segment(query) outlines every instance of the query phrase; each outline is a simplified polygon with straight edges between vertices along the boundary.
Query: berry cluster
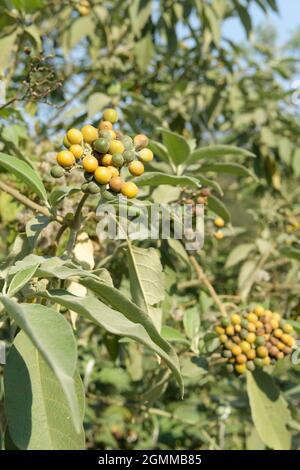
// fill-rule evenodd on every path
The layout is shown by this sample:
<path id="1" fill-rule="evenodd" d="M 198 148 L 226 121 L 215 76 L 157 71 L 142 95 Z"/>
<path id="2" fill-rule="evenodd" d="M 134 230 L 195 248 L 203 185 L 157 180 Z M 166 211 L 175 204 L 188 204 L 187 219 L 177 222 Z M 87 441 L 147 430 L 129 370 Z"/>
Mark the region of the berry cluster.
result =
<path id="1" fill-rule="evenodd" d="M 253 311 L 241 315 L 236 313 L 232 315 L 230 319 L 223 317 L 215 329 L 221 343 L 222 352 L 222 356 L 227 359 L 227 369 L 231 372 L 236 371 L 237 374 L 243 374 L 247 369 L 253 371 L 256 366 L 263 367 L 272 364 L 290 354 L 295 344 L 295 337 L 293 333 L 293 327 L 282 319 L 279 313 L 273 312 L 258 305 Z"/>
<path id="2" fill-rule="evenodd" d="M 122 168 L 127 167 L 131 175 L 136 176 L 141 176 L 144 172 L 144 163 L 150 162 L 153 158 L 153 154 L 151 150 L 147 148 L 148 143 L 148 139 L 145 135 L 141 134 L 136 135 L 133 139 L 128 135 L 124 135 L 118 130 L 114 130 L 113 126 L 118 120 L 118 113 L 113 109 L 106 109 L 103 114 L 103 118 L 99 124 L 98 129 L 91 125 L 86 125 L 80 130 L 73 128 L 69 130 L 64 138 L 63 143 L 67 150 L 60 151 L 57 155 L 57 165 L 52 168 L 51 173 L 53 177 L 58 178 L 62 176 L 64 172 L 76 167 L 83 169 L 86 181 L 82 186 L 82 191 L 96 194 L 101 191 L 107 199 L 121 192 L 125 196 L 132 198 L 136 197 L 138 189 L 134 182 L 128 181 L 124 181 L 120 175 Z"/>

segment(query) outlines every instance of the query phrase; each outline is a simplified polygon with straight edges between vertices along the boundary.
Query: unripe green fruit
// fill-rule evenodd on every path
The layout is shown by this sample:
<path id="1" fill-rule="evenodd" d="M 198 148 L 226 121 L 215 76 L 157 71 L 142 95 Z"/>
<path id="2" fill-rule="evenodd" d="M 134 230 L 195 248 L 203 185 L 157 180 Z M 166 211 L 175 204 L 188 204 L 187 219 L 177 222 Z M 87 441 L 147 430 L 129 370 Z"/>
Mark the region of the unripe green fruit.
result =
<path id="1" fill-rule="evenodd" d="M 64 169 L 58 165 L 56 165 L 51 168 L 51 172 L 50 172 L 52 177 L 57 178 L 59 178 L 63 176 L 64 174 Z"/>
<path id="2" fill-rule="evenodd" d="M 89 182 L 85 182 L 81 185 L 81 189 L 84 193 L 88 192 L 88 188 Z"/>
<path id="3" fill-rule="evenodd" d="M 110 191 L 106 190 L 105 189 L 102 193 L 103 200 L 104 198 L 106 201 L 110 201 L 115 199 L 115 195 L 113 195 Z"/>
<path id="4" fill-rule="evenodd" d="M 232 352 L 229 350 L 225 350 L 223 353 L 223 357 L 227 358 L 231 358 L 232 356 Z"/>
<path id="5" fill-rule="evenodd" d="M 254 371 L 255 369 L 255 363 L 252 361 L 248 361 L 246 365 L 247 369 L 250 371 Z"/>
<path id="6" fill-rule="evenodd" d="M 108 150 L 110 143 L 109 139 L 101 138 L 94 141 L 93 146 L 93 148 L 101 153 L 106 153 Z"/>
<path id="7" fill-rule="evenodd" d="M 99 132 L 101 138 L 103 138 L 108 141 L 112 140 L 112 136 L 111 131 L 107 130 L 101 130 L 100 133 Z"/>
<path id="8" fill-rule="evenodd" d="M 223 327 L 227 327 L 229 324 L 229 320 L 228 318 L 224 316 L 224 317 L 221 318 L 221 324 Z"/>
<path id="9" fill-rule="evenodd" d="M 226 368 L 228 372 L 233 372 L 234 370 L 234 366 L 232 364 L 228 364 L 227 363 Z"/>
<path id="10" fill-rule="evenodd" d="M 134 160 L 135 156 L 135 154 L 134 150 L 126 150 L 123 154 L 123 156 L 126 162 L 130 162 Z"/>
<path id="11" fill-rule="evenodd" d="M 124 159 L 122 155 L 123 154 L 117 153 L 112 156 L 112 164 L 117 167 L 121 167 L 124 163 Z"/>
<path id="12" fill-rule="evenodd" d="M 248 325 L 248 321 L 245 319 L 244 318 L 241 322 L 241 326 L 246 329 L 247 329 Z"/>
<path id="13" fill-rule="evenodd" d="M 259 358 L 255 358 L 254 360 L 254 364 L 259 367 L 263 367 L 263 359 Z"/>
<path id="14" fill-rule="evenodd" d="M 94 182 L 90 182 L 89 184 L 88 182 L 88 188 L 87 188 L 89 193 L 92 194 L 96 194 L 100 192 L 100 189 L 98 185 Z"/>
<path id="15" fill-rule="evenodd" d="M 265 344 L 265 338 L 262 336 L 258 336 L 256 339 L 256 344 L 259 346 L 261 346 Z"/>
<path id="16" fill-rule="evenodd" d="M 244 329 L 242 329 L 240 334 L 242 335 L 240 336 L 244 339 L 246 339 L 249 333 L 248 330 Z"/>
<path id="17" fill-rule="evenodd" d="M 68 212 L 65 216 L 65 221 L 69 222 L 73 220 L 74 218 L 74 214 L 72 212 Z"/>
<path id="18" fill-rule="evenodd" d="M 133 141 L 130 136 L 125 135 L 122 139 L 122 140 L 125 150 L 131 150 L 134 146 Z"/>

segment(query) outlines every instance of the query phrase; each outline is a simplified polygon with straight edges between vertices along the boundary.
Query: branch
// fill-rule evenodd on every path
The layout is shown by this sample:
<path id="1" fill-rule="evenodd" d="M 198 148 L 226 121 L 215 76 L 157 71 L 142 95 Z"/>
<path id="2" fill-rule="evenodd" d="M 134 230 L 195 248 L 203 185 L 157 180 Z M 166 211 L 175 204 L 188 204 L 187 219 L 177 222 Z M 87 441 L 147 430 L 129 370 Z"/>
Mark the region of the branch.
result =
<path id="1" fill-rule="evenodd" d="M 203 283 L 206 286 L 210 293 L 212 298 L 217 306 L 218 306 L 219 310 L 222 315 L 223 316 L 227 316 L 227 313 L 224 305 L 220 299 L 217 293 L 200 266 L 194 256 L 191 255 L 189 258 L 191 263 L 194 268 L 198 278 L 198 283 L 201 284 Z"/>
<path id="2" fill-rule="evenodd" d="M 23 195 L 17 190 L 13 188 L 5 183 L 1 181 L 0 182 L 0 189 L 14 197 L 17 200 L 24 205 L 35 211 L 40 213 L 48 217 L 51 215 L 49 211 L 46 207 L 40 205 L 30 200 L 30 199 Z"/>

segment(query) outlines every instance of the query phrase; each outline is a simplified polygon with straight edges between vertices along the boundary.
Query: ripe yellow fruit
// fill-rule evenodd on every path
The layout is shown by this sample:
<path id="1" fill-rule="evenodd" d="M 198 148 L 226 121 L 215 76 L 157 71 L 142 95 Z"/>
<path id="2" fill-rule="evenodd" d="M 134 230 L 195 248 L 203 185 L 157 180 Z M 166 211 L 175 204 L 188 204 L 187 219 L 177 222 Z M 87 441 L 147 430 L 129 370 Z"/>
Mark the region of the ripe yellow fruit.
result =
<path id="1" fill-rule="evenodd" d="M 98 137 L 98 131 L 94 126 L 90 125 L 85 125 L 81 130 L 81 132 L 85 141 L 90 144 L 95 141 Z"/>
<path id="2" fill-rule="evenodd" d="M 254 323 L 250 323 L 249 321 L 247 328 L 249 332 L 253 332 L 253 334 L 256 330 L 256 327 Z"/>
<path id="3" fill-rule="evenodd" d="M 109 165 L 107 168 L 111 171 L 112 177 L 119 176 L 119 172 L 117 168 L 113 166 Z"/>
<path id="4" fill-rule="evenodd" d="M 215 329 L 216 333 L 220 335 L 225 333 L 225 329 L 222 327 L 218 325 L 215 327 Z"/>
<path id="5" fill-rule="evenodd" d="M 225 343 L 226 342 L 228 338 L 227 335 L 223 334 L 222 333 L 219 337 L 221 343 Z"/>
<path id="6" fill-rule="evenodd" d="M 141 149 L 147 146 L 149 142 L 148 137 L 143 134 L 139 134 L 135 136 L 133 140 L 134 144 L 134 147 L 138 149 Z"/>
<path id="7" fill-rule="evenodd" d="M 142 162 L 147 163 L 153 160 L 153 152 L 149 149 L 147 148 L 143 148 L 143 149 L 139 151 L 139 158 Z"/>
<path id="8" fill-rule="evenodd" d="M 286 344 L 290 343 L 289 342 L 290 336 L 288 334 L 284 333 L 281 337 L 281 341 Z"/>
<path id="9" fill-rule="evenodd" d="M 241 348 L 239 347 L 241 346 L 235 345 L 233 347 L 232 345 L 231 351 L 233 355 L 237 356 L 241 354 L 242 352 Z"/>
<path id="10" fill-rule="evenodd" d="M 135 198 L 138 192 L 138 187 L 132 182 L 124 182 L 122 185 L 121 190 L 122 194 L 127 197 L 130 198 Z"/>
<path id="11" fill-rule="evenodd" d="M 264 346 L 259 346 L 257 349 L 257 356 L 261 358 L 266 358 L 264 357 L 268 356 L 268 351 L 266 347 Z"/>
<path id="12" fill-rule="evenodd" d="M 112 164 L 112 155 L 110 154 L 105 154 L 102 158 L 102 165 L 105 166 L 111 166 Z"/>
<path id="13" fill-rule="evenodd" d="M 261 321 L 257 321 L 256 323 L 255 321 L 255 325 L 256 329 L 263 328 L 263 323 Z"/>
<path id="14" fill-rule="evenodd" d="M 75 158 L 73 154 L 73 153 L 67 150 L 63 150 L 57 154 L 57 160 L 58 164 L 64 167 L 69 167 L 75 164 Z"/>
<path id="15" fill-rule="evenodd" d="M 128 168 L 130 173 L 134 176 L 139 176 L 143 174 L 144 172 L 144 166 L 142 162 L 138 161 L 133 161 L 129 164 Z"/>
<path id="16" fill-rule="evenodd" d="M 260 317 L 260 316 L 264 315 L 264 309 L 261 305 L 257 305 L 254 310 L 255 314 Z"/>
<path id="17" fill-rule="evenodd" d="M 237 314 L 232 314 L 231 317 L 231 323 L 235 325 L 240 324 L 241 322 L 241 317 Z"/>
<path id="18" fill-rule="evenodd" d="M 279 324 L 278 320 L 272 318 L 270 321 L 270 325 L 272 326 L 273 330 L 278 329 L 279 325 Z"/>
<path id="19" fill-rule="evenodd" d="M 72 152 L 76 159 L 78 159 L 82 156 L 84 151 L 82 147 L 81 146 L 77 144 L 74 144 L 70 146 L 69 151 Z"/>
<path id="20" fill-rule="evenodd" d="M 220 230 L 217 231 L 213 233 L 215 234 L 213 234 L 216 239 L 218 240 L 222 240 L 224 237 L 224 233 Z"/>
<path id="21" fill-rule="evenodd" d="M 85 156 L 82 162 L 83 167 L 85 171 L 93 174 L 98 167 L 98 160 L 92 155 L 88 155 L 86 156 Z"/>
<path id="22" fill-rule="evenodd" d="M 67 137 L 68 141 L 72 144 L 81 144 L 83 137 L 82 133 L 78 129 L 72 128 L 67 133 Z"/>
<path id="23" fill-rule="evenodd" d="M 66 135 L 63 140 L 63 145 L 67 148 L 68 148 L 72 145 L 71 144 L 68 140 L 68 139 Z"/>
<path id="24" fill-rule="evenodd" d="M 247 358 L 246 355 L 242 354 L 241 354 L 237 356 L 236 357 L 236 362 L 239 364 L 243 364 L 247 362 Z"/>
<path id="25" fill-rule="evenodd" d="M 239 333 L 240 331 L 241 333 L 242 328 L 240 324 L 236 324 L 234 327 L 235 331 Z"/>
<path id="26" fill-rule="evenodd" d="M 225 332 L 226 330 L 226 334 L 230 336 L 234 335 L 235 331 L 234 332 L 234 327 L 232 325 L 228 325 L 230 326 L 227 326 Z"/>
<path id="27" fill-rule="evenodd" d="M 244 364 L 236 364 L 235 367 L 236 372 L 240 374 L 243 374 L 246 370 L 246 365 Z"/>
<path id="28" fill-rule="evenodd" d="M 106 167 L 100 166 L 99 165 L 94 174 L 94 176 L 96 181 L 101 184 L 108 184 L 112 176 L 111 171 L 111 170 Z"/>
<path id="29" fill-rule="evenodd" d="M 271 362 L 271 360 L 269 356 L 267 356 L 263 358 L 263 365 L 265 366 L 270 364 Z"/>
<path id="30" fill-rule="evenodd" d="M 282 329 L 278 328 L 273 332 L 273 333 L 276 338 L 281 338 L 283 334 L 283 333 Z"/>
<path id="31" fill-rule="evenodd" d="M 255 342 L 256 336 L 253 332 L 251 332 L 247 335 L 246 340 L 247 342 L 251 344 Z"/>
<path id="32" fill-rule="evenodd" d="M 114 140 L 111 141 L 109 147 L 109 153 L 112 155 L 118 153 L 123 153 L 125 149 L 123 143 L 120 141 L 114 139 Z"/>
<path id="33" fill-rule="evenodd" d="M 249 343 L 245 341 L 242 341 L 239 346 L 241 347 L 242 352 L 247 353 L 249 350 L 250 352 L 251 347 Z"/>
<path id="34" fill-rule="evenodd" d="M 287 323 L 285 324 L 284 324 L 283 328 L 284 332 L 289 334 L 293 332 L 294 328 L 293 330 L 293 326 Z"/>
<path id="35" fill-rule="evenodd" d="M 247 358 L 250 360 L 252 360 L 256 357 L 256 353 L 254 349 L 250 349 L 247 353 L 246 351 Z"/>
<path id="36" fill-rule="evenodd" d="M 109 121 L 104 121 L 102 120 L 100 121 L 98 126 L 99 130 L 106 130 L 111 131 L 113 128 L 113 126 L 111 122 Z"/>
<path id="37" fill-rule="evenodd" d="M 217 217 L 214 221 L 214 225 L 219 228 L 220 228 L 224 227 L 225 223 L 225 222 L 221 217 Z"/>
<path id="38" fill-rule="evenodd" d="M 118 115 L 117 111 L 111 108 L 109 108 L 104 111 L 103 116 L 104 121 L 108 121 L 112 123 L 116 123 L 118 120 Z"/>
<path id="39" fill-rule="evenodd" d="M 266 310 L 264 314 L 265 316 L 269 318 L 273 316 L 271 315 L 273 315 L 271 310 Z"/>
<path id="40" fill-rule="evenodd" d="M 285 346 L 285 345 L 282 341 L 278 341 L 276 345 L 279 350 L 283 350 Z"/>
<path id="41" fill-rule="evenodd" d="M 258 319 L 257 315 L 251 312 L 251 314 L 250 312 L 247 316 L 247 320 L 252 323 L 256 323 Z"/>
<path id="42" fill-rule="evenodd" d="M 272 318 L 278 321 L 279 323 L 281 319 L 281 315 L 279 313 L 275 312 L 274 312 L 272 316 Z"/>

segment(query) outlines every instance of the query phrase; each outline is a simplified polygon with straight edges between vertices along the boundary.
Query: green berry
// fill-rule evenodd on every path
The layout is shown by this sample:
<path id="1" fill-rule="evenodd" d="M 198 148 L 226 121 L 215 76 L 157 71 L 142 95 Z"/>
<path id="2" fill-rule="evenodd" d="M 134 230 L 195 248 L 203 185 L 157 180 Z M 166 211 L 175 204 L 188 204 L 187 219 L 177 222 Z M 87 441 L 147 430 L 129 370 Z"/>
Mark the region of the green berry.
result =
<path id="1" fill-rule="evenodd" d="M 59 178 L 63 176 L 64 174 L 64 169 L 58 165 L 56 165 L 51 168 L 51 172 L 50 172 L 52 177 L 57 178 Z"/>
<path id="2" fill-rule="evenodd" d="M 93 148 L 97 151 L 101 153 L 105 153 L 107 152 L 109 148 L 110 142 L 108 139 L 102 138 L 100 138 L 93 142 Z"/>
<path id="3" fill-rule="evenodd" d="M 104 190 L 102 193 L 103 200 L 104 198 L 106 201 L 110 201 L 114 200 L 116 196 L 109 191 L 108 190 Z"/>
<path id="4" fill-rule="evenodd" d="M 252 361 L 247 361 L 247 362 L 246 366 L 249 371 L 254 371 L 255 369 L 255 363 Z"/>
<path id="5" fill-rule="evenodd" d="M 229 324 L 230 323 L 228 318 L 224 316 L 224 317 L 221 318 L 221 324 L 223 327 L 227 327 Z"/>
<path id="6" fill-rule="evenodd" d="M 241 321 L 241 326 L 246 329 L 248 328 L 248 321 L 244 319 Z"/>
<path id="7" fill-rule="evenodd" d="M 81 185 L 81 189 L 85 194 L 88 190 L 88 188 L 89 182 L 85 182 Z"/>
<path id="8" fill-rule="evenodd" d="M 259 367 L 263 367 L 263 359 L 259 358 L 255 358 L 254 361 L 255 365 Z"/>
<path id="9" fill-rule="evenodd" d="M 123 156 L 126 162 L 130 162 L 134 160 L 135 158 L 135 154 L 134 150 L 125 150 L 125 153 L 124 151 Z"/>
<path id="10" fill-rule="evenodd" d="M 112 160 L 112 164 L 117 167 L 121 167 L 124 163 L 124 159 L 121 153 L 117 153 L 113 155 Z"/>
<path id="11" fill-rule="evenodd" d="M 99 133 L 100 137 L 103 138 L 108 141 L 112 140 L 112 138 L 111 131 L 107 130 L 101 130 Z"/>
<path id="12" fill-rule="evenodd" d="M 100 189 L 98 185 L 94 182 L 90 182 L 89 184 L 88 182 L 88 186 L 87 189 L 90 194 L 96 194 L 100 192 Z"/>
<path id="13" fill-rule="evenodd" d="M 222 355 L 223 355 L 223 357 L 227 358 L 231 358 L 232 356 L 232 352 L 229 350 L 225 350 Z"/>
<path id="14" fill-rule="evenodd" d="M 246 339 L 249 333 L 248 330 L 244 329 L 242 329 L 240 334 L 243 339 Z"/>
<path id="15" fill-rule="evenodd" d="M 226 368 L 228 372 L 233 372 L 234 370 L 234 366 L 232 364 L 228 364 L 227 363 Z"/>
<path id="16" fill-rule="evenodd" d="M 125 150 L 130 150 L 134 147 L 133 140 L 127 135 L 125 135 L 122 139 L 122 140 Z"/>
<path id="17" fill-rule="evenodd" d="M 259 346 L 261 346 L 265 344 L 265 338 L 262 336 L 258 336 L 256 339 L 256 344 Z"/>

